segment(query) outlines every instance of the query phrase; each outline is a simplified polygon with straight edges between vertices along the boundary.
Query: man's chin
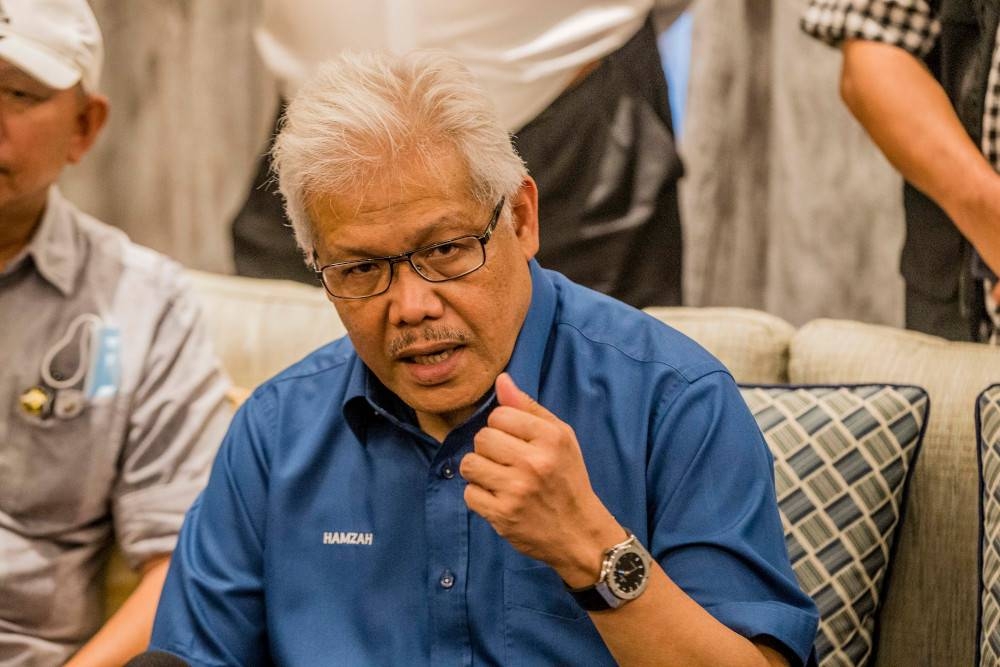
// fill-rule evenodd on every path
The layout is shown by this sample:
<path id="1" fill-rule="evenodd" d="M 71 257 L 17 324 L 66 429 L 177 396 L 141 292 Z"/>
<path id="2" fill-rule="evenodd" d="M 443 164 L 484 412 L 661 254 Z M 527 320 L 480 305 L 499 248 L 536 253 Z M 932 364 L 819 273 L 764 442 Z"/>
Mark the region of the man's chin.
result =
<path id="1" fill-rule="evenodd" d="M 466 389 L 443 386 L 419 386 L 409 389 L 400 398 L 415 411 L 443 415 L 463 411 L 475 406 L 476 400 L 473 393 Z"/>
<path id="2" fill-rule="evenodd" d="M 450 386 L 446 385 L 408 387 L 405 391 L 400 393 L 399 397 L 416 412 L 432 415 L 454 425 L 460 423 L 469 417 L 475 410 L 490 387 L 483 389 L 467 386 Z"/>

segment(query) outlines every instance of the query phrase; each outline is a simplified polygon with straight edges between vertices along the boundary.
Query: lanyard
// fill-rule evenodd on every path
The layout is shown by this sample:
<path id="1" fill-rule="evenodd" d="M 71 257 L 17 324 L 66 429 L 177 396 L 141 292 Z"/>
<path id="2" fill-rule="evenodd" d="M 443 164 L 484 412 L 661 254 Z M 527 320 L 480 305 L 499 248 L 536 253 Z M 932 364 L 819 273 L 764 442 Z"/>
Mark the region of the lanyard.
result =
<path id="1" fill-rule="evenodd" d="M 121 343 L 120 330 L 116 325 L 93 314 L 87 313 L 79 316 L 72 321 L 66 332 L 44 355 L 41 366 L 42 385 L 29 388 L 19 398 L 21 407 L 26 413 L 45 419 L 52 415 L 64 419 L 70 419 L 80 414 L 89 402 L 95 399 L 113 396 L 117 393 L 121 374 Z M 77 367 L 68 377 L 58 378 L 53 374 L 52 367 L 57 357 L 77 339 L 79 347 Z M 85 378 L 83 390 L 76 387 Z"/>

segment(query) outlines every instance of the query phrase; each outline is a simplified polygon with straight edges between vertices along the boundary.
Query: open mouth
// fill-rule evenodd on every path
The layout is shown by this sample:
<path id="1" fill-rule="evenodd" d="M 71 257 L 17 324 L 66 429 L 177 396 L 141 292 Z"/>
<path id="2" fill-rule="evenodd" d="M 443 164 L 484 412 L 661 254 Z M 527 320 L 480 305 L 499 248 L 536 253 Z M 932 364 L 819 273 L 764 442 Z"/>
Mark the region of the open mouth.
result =
<path id="1" fill-rule="evenodd" d="M 419 365 L 431 365 L 442 362 L 451 356 L 455 350 L 455 347 L 432 354 L 418 355 L 410 358 L 406 361 Z"/>
<path id="2" fill-rule="evenodd" d="M 450 358 L 462 346 L 456 345 L 457 346 L 448 347 L 424 353 L 404 355 L 400 359 L 406 363 L 423 366 L 428 366 L 438 364 L 443 362 Z"/>

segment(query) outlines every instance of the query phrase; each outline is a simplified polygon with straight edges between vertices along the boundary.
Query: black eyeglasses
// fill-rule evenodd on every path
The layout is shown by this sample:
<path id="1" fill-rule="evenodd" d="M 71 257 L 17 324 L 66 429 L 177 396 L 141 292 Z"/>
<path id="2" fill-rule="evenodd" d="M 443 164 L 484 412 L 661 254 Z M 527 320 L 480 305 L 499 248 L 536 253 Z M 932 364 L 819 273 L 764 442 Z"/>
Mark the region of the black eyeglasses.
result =
<path id="1" fill-rule="evenodd" d="M 480 236 L 468 235 L 432 244 L 397 255 L 331 263 L 315 269 L 326 291 L 333 297 L 343 299 L 364 299 L 384 293 L 389 289 L 393 276 L 393 265 L 406 260 L 420 277 L 430 282 L 443 282 L 466 276 L 485 265 L 486 255 L 485 247 L 495 230 L 505 199 L 501 196 L 484 231 Z"/>

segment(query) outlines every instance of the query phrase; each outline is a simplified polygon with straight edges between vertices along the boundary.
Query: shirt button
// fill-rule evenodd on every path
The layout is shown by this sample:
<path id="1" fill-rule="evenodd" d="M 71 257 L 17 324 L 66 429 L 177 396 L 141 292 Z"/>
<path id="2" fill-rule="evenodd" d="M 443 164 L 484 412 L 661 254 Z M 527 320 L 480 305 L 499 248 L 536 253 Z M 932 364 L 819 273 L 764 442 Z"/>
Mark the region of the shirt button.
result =
<path id="1" fill-rule="evenodd" d="M 453 574 L 448 570 L 444 570 L 440 578 L 439 583 L 441 587 L 445 589 L 449 589 L 453 587 L 455 582 L 455 578 Z"/>
<path id="2" fill-rule="evenodd" d="M 441 466 L 440 473 L 441 477 L 445 479 L 450 479 L 454 478 L 455 474 L 455 470 L 452 461 L 448 460 Z"/>

